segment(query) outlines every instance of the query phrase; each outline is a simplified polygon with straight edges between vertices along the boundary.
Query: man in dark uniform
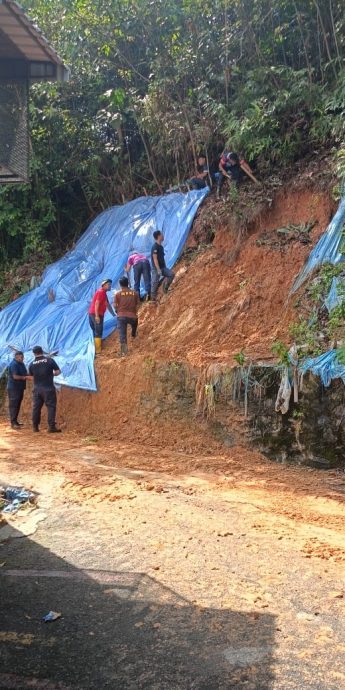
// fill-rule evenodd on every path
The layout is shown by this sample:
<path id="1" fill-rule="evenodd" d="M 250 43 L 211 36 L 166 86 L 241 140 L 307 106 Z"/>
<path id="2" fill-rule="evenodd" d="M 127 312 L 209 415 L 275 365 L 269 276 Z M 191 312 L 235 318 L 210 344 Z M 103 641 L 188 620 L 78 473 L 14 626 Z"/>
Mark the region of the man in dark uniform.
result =
<path id="1" fill-rule="evenodd" d="M 127 277 L 122 277 L 119 281 L 121 290 L 115 294 L 114 302 L 114 306 L 117 316 L 117 324 L 119 333 L 120 347 L 120 356 L 124 356 L 128 354 L 127 335 L 127 326 L 130 325 L 132 333 L 132 338 L 135 338 L 137 334 L 138 318 L 138 308 L 140 301 L 138 292 L 129 288 L 129 282 Z"/>
<path id="2" fill-rule="evenodd" d="M 33 400 L 32 417 L 33 431 L 38 432 L 41 419 L 41 409 L 45 403 L 48 413 L 48 432 L 53 433 L 59 433 L 62 431 L 56 427 L 56 402 L 57 404 L 56 391 L 54 385 L 54 376 L 58 376 L 61 372 L 56 362 L 50 357 L 44 354 L 42 347 L 36 346 L 32 349 L 35 356 L 34 360 L 29 367 L 29 373 L 33 381 Z"/>
<path id="3" fill-rule="evenodd" d="M 161 282 L 163 282 L 163 292 L 167 293 L 172 282 L 173 282 L 175 275 L 173 271 L 166 266 L 165 259 L 165 253 L 162 244 L 164 240 L 164 236 L 162 232 L 157 230 L 152 234 L 155 241 L 151 250 L 152 272 L 152 281 L 151 298 L 153 302 L 156 302 L 158 289 Z"/>
<path id="4" fill-rule="evenodd" d="M 17 351 L 14 356 L 13 360 L 9 366 L 8 371 L 8 381 L 7 386 L 9 405 L 9 415 L 12 429 L 20 429 L 22 425 L 18 420 L 18 417 L 26 386 L 26 381 L 28 377 L 28 373 L 25 365 L 24 364 L 24 357 L 23 352 Z"/>

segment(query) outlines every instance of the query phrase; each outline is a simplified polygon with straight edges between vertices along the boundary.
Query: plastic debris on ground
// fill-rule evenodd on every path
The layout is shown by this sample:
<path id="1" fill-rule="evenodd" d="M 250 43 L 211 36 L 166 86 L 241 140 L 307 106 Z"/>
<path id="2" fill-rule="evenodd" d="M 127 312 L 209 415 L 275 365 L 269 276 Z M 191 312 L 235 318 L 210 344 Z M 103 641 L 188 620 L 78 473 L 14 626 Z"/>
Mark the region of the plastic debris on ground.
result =
<path id="1" fill-rule="evenodd" d="M 333 277 L 329 293 L 325 301 L 325 305 L 328 311 L 330 312 L 335 308 L 341 304 L 345 298 L 345 278 L 337 277 Z"/>
<path id="2" fill-rule="evenodd" d="M 57 383 L 92 391 L 96 390 L 94 367 L 94 344 L 88 318 L 88 309 L 95 290 L 99 288 L 102 280 L 109 277 L 113 280 L 113 288 L 118 290 L 118 281 L 124 272 L 124 267 L 131 247 L 149 257 L 153 240 L 152 233 L 159 228 L 165 235 L 164 245 L 168 267 L 172 267 L 180 255 L 198 208 L 209 192 L 207 188 L 203 190 L 152 197 L 141 197 L 122 206 L 109 208 L 95 219 L 71 251 L 45 270 L 40 285 L 13 302 L 0 312 L 0 376 L 13 358 L 8 346 L 12 346 L 24 352 L 27 366 L 33 358 L 32 347 L 39 344 L 47 352 L 58 350 L 57 362 L 62 372 L 57 379 Z M 106 312 L 103 337 L 108 336 L 116 327 L 116 318 Z"/>
<path id="3" fill-rule="evenodd" d="M 49 613 L 45 615 L 42 619 L 45 622 L 52 622 L 60 618 L 61 618 L 62 614 L 60 612 L 50 611 Z"/>
<path id="4" fill-rule="evenodd" d="M 332 379 L 340 378 L 345 385 L 345 365 L 339 362 L 338 358 L 339 350 L 334 349 L 314 358 L 307 358 L 300 366 L 300 370 L 304 372 L 309 371 L 316 375 L 320 376 L 323 384 L 327 387 L 330 385 Z"/>
<path id="5" fill-rule="evenodd" d="M 37 497 L 33 492 L 29 491 L 22 487 L 9 486 L 8 488 L 0 487 L 0 512 L 4 514 L 15 514 L 19 509 L 28 504 L 33 505 L 36 503 Z"/>
<path id="6" fill-rule="evenodd" d="M 345 254 L 343 253 L 344 235 L 345 209 L 345 193 L 344 193 L 336 213 L 325 232 L 320 239 L 310 254 L 306 263 L 296 280 L 291 290 L 291 294 L 297 291 L 309 276 L 315 269 L 323 264 L 330 263 L 334 265 L 345 261 Z"/>

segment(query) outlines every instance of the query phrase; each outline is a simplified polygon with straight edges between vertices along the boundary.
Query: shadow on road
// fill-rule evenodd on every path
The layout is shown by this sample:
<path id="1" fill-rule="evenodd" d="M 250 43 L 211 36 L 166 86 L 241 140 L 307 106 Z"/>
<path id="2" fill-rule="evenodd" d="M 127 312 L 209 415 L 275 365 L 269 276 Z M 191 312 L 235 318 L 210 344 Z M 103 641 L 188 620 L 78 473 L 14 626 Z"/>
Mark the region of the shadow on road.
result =
<path id="1" fill-rule="evenodd" d="M 79 570 L 28 538 L 10 540 L 1 547 L 1 561 L 7 561 L 0 571 L 0 688 L 23 690 L 30 688 L 44 688 L 48 690 L 92 689 L 137 690 L 228 690 L 233 689 L 270 690 L 273 680 L 272 661 L 275 619 L 271 614 L 242 613 L 227 609 L 201 609 L 144 573 L 103 570 Z M 63 617 L 52 623 L 42 623 L 42 616 L 51 610 L 60 611 Z"/>

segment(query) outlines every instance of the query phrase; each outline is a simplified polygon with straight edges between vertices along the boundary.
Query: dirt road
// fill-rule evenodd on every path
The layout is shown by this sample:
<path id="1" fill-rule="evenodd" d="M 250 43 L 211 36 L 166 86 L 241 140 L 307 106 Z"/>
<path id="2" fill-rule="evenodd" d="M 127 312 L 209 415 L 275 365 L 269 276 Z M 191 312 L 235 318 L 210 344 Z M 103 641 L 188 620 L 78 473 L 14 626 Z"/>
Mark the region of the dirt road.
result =
<path id="1" fill-rule="evenodd" d="M 345 587 L 344 500 L 345 476 L 343 472 L 323 472 L 270 464 L 258 455 L 237 448 L 222 455 L 194 456 L 136 444 L 97 443 L 66 433 L 53 438 L 43 432 L 36 436 L 27 431 L 15 432 L 2 425 L 0 440 L 0 483 L 22 484 L 39 492 L 39 509 L 30 514 L 21 513 L 0 531 L 0 582 L 2 591 L 0 621 L 0 688 L 80 690 L 102 688 L 140 690 L 227 690 L 233 688 L 252 690 L 339 690 L 345 687 Z M 45 625 L 40 618 L 50 610 L 62 612 L 61 619 Z"/>

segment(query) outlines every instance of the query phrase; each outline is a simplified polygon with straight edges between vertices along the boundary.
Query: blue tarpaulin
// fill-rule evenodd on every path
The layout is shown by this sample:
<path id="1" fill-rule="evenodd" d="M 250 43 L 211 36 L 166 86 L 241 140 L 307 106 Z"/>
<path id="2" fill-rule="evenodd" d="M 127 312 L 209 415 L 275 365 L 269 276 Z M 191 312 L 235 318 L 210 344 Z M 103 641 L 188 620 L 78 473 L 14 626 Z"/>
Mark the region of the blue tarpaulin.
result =
<path id="1" fill-rule="evenodd" d="M 331 350 L 315 358 L 308 358 L 300 365 L 300 369 L 303 373 L 309 370 L 314 374 L 319 376 L 326 387 L 330 385 L 332 379 L 340 378 L 345 385 L 345 365 L 340 363 L 337 358 L 339 351 L 335 350 Z"/>
<path id="2" fill-rule="evenodd" d="M 329 313 L 330 312 L 337 307 L 341 305 L 345 297 L 345 279 L 340 277 L 333 277 L 329 293 L 324 303 Z"/>
<path id="3" fill-rule="evenodd" d="M 343 251 L 344 239 L 345 207 L 345 193 L 341 200 L 337 211 L 328 227 L 310 254 L 306 263 L 291 289 L 291 293 L 294 293 L 305 281 L 315 268 L 317 268 L 323 264 L 330 263 L 334 265 L 339 263 L 345 260 L 345 255 Z"/>
<path id="4" fill-rule="evenodd" d="M 14 356 L 8 346 L 12 346 L 24 352 L 26 364 L 33 360 L 32 347 L 40 344 L 47 353 L 57 349 L 60 353 L 55 358 L 62 372 L 56 379 L 57 383 L 88 390 L 97 390 L 94 369 L 94 343 L 88 320 L 88 308 L 93 294 L 104 278 L 111 278 L 115 287 L 124 270 L 130 248 L 134 248 L 149 257 L 153 241 L 152 234 L 155 229 L 161 230 L 165 237 L 164 245 L 168 267 L 172 267 L 179 256 L 187 237 L 196 212 L 209 190 L 197 190 L 185 194 L 177 193 L 164 196 L 139 198 L 122 206 L 110 208 L 98 216 L 91 224 L 72 250 L 45 270 L 40 286 L 11 303 L 0 314 L 0 376 Z M 107 312 L 104 329 L 104 338 L 116 328 L 116 319 Z"/>

